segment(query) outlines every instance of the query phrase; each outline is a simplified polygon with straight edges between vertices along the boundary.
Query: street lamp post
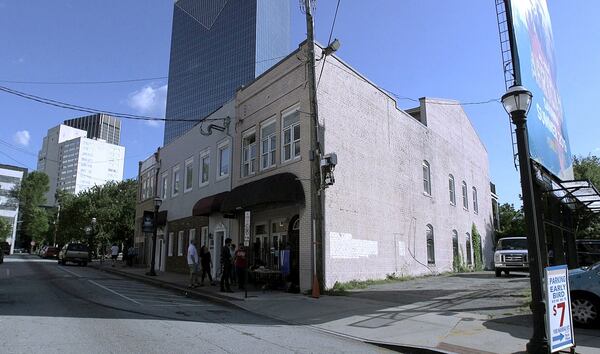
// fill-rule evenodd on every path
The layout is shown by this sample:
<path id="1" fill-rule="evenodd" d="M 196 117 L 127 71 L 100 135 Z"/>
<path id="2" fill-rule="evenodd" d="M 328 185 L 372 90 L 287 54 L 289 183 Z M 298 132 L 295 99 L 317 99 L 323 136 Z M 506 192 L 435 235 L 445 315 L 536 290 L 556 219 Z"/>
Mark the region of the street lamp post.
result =
<path id="1" fill-rule="evenodd" d="M 157 234 L 157 221 L 158 211 L 162 202 L 162 198 L 156 197 L 154 199 L 154 215 L 153 226 L 152 249 L 152 254 L 150 271 L 146 274 L 152 276 L 156 276 L 155 267 L 156 248 Z"/>
<path id="2" fill-rule="evenodd" d="M 516 127 L 516 134 L 524 212 L 526 221 L 527 232 L 530 281 L 532 300 L 531 306 L 533 325 L 533 333 L 527 345 L 527 353 L 548 353 L 548 347 L 545 330 L 545 310 L 542 285 L 542 265 L 541 256 L 543 252 L 537 215 L 529 147 L 527 127 L 527 114 L 531 105 L 532 93 L 522 86 L 514 85 L 501 97 L 502 103 L 505 109 L 510 115 L 513 123 Z"/>

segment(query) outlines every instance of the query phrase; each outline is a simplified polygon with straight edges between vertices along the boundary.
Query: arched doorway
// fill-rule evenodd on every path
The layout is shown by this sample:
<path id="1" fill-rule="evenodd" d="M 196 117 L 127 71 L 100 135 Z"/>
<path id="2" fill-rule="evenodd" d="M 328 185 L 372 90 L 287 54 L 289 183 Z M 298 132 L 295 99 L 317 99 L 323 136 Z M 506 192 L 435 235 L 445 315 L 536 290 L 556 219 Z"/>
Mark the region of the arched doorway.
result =
<path id="1" fill-rule="evenodd" d="M 290 281 L 295 289 L 299 287 L 299 215 L 295 215 L 295 216 L 291 218 L 288 228 L 288 242 L 290 249 Z"/>

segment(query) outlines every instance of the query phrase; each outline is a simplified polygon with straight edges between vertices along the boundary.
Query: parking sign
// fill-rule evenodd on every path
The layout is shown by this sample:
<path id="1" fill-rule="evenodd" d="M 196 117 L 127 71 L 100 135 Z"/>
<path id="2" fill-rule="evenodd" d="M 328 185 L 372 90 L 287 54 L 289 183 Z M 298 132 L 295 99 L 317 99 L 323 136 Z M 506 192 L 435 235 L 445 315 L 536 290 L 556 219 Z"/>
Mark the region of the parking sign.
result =
<path id="1" fill-rule="evenodd" d="M 568 269 L 566 265 L 559 265 L 545 268 L 546 290 L 546 300 L 547 307 L 546 312 L 547 334 L 551 352 L 553 353 L 574 346 L 574 336 L 572 322 L 568 275 Z"/>

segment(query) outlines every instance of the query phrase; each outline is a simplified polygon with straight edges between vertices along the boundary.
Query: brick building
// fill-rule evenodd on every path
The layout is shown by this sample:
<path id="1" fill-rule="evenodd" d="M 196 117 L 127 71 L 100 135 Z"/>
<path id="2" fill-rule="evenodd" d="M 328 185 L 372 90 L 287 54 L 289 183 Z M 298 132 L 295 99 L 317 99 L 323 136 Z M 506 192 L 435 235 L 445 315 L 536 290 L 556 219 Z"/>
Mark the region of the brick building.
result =
<path id="1" fill-rule="evenodd" d="M 318 87 L 319 120 L 324 140 L 324 154 L 336 152 L 338 158 L 334 185 L 325 190 L 324 235 L 315 252 L 322 283 L 329 288 L 336 282 L 383 278 L 389 274 L 413 275 L 450 271 L 455 255 L 472 264 L 475 252 L 481 252 L 486 265 L 491 266 L 493 235 L 492 206 L 487 151 L 458 101 L 422 98 L 417 108 L 401 110 L 393 97 L 335 56 L 329 56 Z M 251 260 L 273 268 L 279 267 L 282 248 L 290 250 L 292 280 L 303 290 L 310 289 L 314 257 L 312 236 L 310 166 L 310 140 L 309 101 L 305 63 L 302 54 L 306 47 L 303 43 L 298 49 L 236 93 L 234 113 L 236 121 L 230 133 L 231 155 L 230 192 L 221 195 L 219 213 L 227 217 L 229 233 L 237 244 L 243 243 L 245 212 L 250 210 Z M 481 250 L 474 250 L 471 231 L 474 224 L 481 235 Z M 171 215 L 172 204 L 168 209 L 168 220 L 178 219 Z M 185 213 L 179 216 L 192 215 L 187 202 Z M 178 232 L 167 225 L 167 233 Z M 321 59 L 317 64 L 317 73 L 323 63 Z M 204 144 L 204 140 L 194 140 L 194 144 Z M 209 220 L 208 225 L 220 222 Z"/>

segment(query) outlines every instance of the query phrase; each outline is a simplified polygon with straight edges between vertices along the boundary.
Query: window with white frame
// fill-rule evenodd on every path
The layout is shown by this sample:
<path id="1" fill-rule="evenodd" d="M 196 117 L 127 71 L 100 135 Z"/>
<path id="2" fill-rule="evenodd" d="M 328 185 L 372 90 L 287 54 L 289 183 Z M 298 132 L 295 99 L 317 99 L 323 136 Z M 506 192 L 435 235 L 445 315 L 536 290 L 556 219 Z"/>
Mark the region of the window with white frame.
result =
<path id="1" fill-rule="evenodd" d="M 230 167 L 230 159 L 231 151 L 230 147 L 228 143 L 224 143 L 219 146 L 218 151 L 218 163 L 219 167 L 218 174 L 219 177 L 224 177 L 229 175 Z"/>
<path id="2" fill-rule="evenodd" d="M 425 160 L 424 159 L 422 164 L 423 176 L 423 188 L 424 188 L 423 192 L 428 195 L 431 195 L 431 177 L 430 164 Z"/>
<path id="3" fill-rule="evenodd" d="M 472 187 L 473 201 L 473 209 L 475 214 L 478 214 L 478 200 L 477 191 L 476 187 Z"/>
<path id="4" fill-rule="evenodd" d="M 173 246 L 174 240 L 174 236 L 172 232 L 171 232 L 169 233 L 168 234 L 167 242 L 168 246 L 168 256 L 173 256 L 174 244 Z"/>
<path id="5" fill-rule="evenodd" d="M 432 225 L 428 224 L 426 227 L 426 236 L 427 254 L 427 258 L 428 264 L 435 264 L 435 255 L 434 240 L 434 236 L 433 229 Z"/>
<path id="6" fill-rule="evenodd" d="M 161 196 L 163 200 L 166 200 L 168 195 L 168 173 L 164 173 L 163 175 L 162 173 L 162 189 Z"/>
<path id="7" fill-rule="evenodd" d="M 189 232 L 189 236 L 188 245 L 192 243 L 191 242 L 196 240 L 196 229 L 190 229 Z"/>
<path id="8" fill-rule="evenodd" d="M 287 161 L 300 156 L 300 113 L 298 108 L 294 108 L 294 109 L 282 115 L 282 160 Z"/>
<path id="9" fill-rule="evenodd" d="M 459 251 L 458 232 L 455 230 L 453 230 L 452 233 L 452 238 L 453 256 L 453 260 L 456 262 L 460 261 L 459 260 Z"/>
<path id="10" fill-rule="evenodd" d="M 209 230 L 208 226 L 205 226 L 201 228 L 201 233 L 200 248 L 203 246 L 209 246 Z"/>
<path id="11" fill-rule="evenodd" d="M 257 157 L 256 134 L 255 130 L 252 129 L 242 134 L 242 178 L 253 174 L 256 172 Z"/>
<path id="12" fill-rule="evenodd" d="M 172 196 L 174 197 L 178 195 L 180 191 L 181 185 L 181 177 L 180 166 L 178 165 L 173 168 L 172 179 Z"/>
<path id="13" fill-rule="evenodd" d="M 193 158 L 191 158 L 185 161 L 185 169 L 184 192 L 188 192 L 192 190 L 193 184 Z"/>
<path id="14" fill-rule="evenodd" d="M 462 191 L 463 205 L 464 209 L 467 209 L 468 211 L 468 194 L 467 185 L 465 181 L 463 181 L 462 184 Z"/>
<path id="15" fill-rule="evenodd" d="M 452 205 L 456 205 L 455 185 L 455 180 L 453 175 L 451 173 L 449 176 L 449 192 L 450 204 Z"/>
<path id="16" fill-rule="evenodd" d="M 184 243 L 183 241 L 184 231 L 179 231 L 178 234 L 178 256 L 183 256 Z"/>
<path id="17" fill-rule="evenodd" d="M 199 169 L 200 181 L 199 181 L 201 186 L 207 185 L 209 183 L 210 161 L 210 152 L 211 151 L 207 150 L 200 154 L 200 160 Z"/>
<path id="18" fill-rule="evenodd" d="M 261 169 L 266 169 L 270 167 L 275 166 L 276 136 L 276 122 L 273 120 L 271 120 L 261 125 Z"/>

